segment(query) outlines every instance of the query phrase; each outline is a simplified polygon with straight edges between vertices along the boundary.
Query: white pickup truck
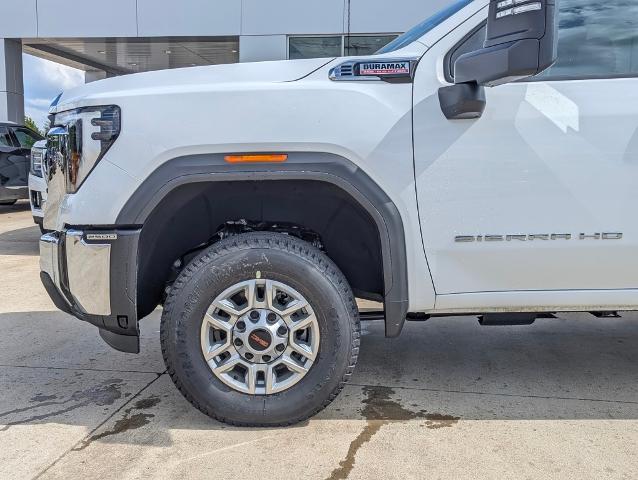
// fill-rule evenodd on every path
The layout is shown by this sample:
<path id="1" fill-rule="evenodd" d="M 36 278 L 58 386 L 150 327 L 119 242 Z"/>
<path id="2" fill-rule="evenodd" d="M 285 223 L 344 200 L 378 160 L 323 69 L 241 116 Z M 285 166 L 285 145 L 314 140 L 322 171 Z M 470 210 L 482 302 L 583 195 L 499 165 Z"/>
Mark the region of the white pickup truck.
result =
<path id="1" fill-rule="evenodd" d="M 162 304 L 161 344 L 169 374 L 187 399 L 208 415 L 236 425 L 287 425 L 312 416 L 333 400 L 353 372 L 359 351 L 360 319 L 355 297 L 382 301 L 387 337 L 398 336 L 406 319 L 476 314 L 484 325 L 532 323 L 536 317 L 569 310 L 599 314 L 638 309 L 638 137 L 638 13 L 633 1 L 562 0 L 558 63 L 556 6 L 553 0 L 459 0 L 371 56 L 228 65 L 155 72 L 113 78 L 66 92 L 51 106 L 52 126 L 47 142 L 48 198 L 40 247 L 43 284 L 59 308 L 95 325 L 107 343 L 123 352 L 139 352 L 138 321 Z"/>

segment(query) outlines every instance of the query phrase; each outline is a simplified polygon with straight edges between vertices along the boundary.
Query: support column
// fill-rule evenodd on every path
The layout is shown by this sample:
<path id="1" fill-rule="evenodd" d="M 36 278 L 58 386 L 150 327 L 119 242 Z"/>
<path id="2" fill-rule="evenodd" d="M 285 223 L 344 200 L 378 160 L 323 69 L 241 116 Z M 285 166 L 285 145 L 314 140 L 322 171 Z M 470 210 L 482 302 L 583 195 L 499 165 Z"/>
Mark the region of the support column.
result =
<path id="1" fill-rule="evenodd" d="M 24 124 L 24 100 L 23 77 L 22 48 L 21 40 L 5 39 L 0 38 L 0 121 L 10 121 L 21 124 Z"/>
<path id="2" fill-rule="evenodd" d="M 102 80 L 108 78 L 108 74 L 104 71 L 98 70 L 88 70 L 86 71 L 85 72 L 85 84 L 100 80 Z"/>

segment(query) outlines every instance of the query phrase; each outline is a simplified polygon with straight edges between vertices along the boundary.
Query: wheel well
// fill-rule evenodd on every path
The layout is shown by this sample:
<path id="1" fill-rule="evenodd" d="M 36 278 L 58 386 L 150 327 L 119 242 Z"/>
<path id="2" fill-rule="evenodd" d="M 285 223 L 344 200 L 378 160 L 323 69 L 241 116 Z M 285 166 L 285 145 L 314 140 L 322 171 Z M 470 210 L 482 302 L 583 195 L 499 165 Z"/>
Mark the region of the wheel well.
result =
<path id="1" fill-rule="evenodd" d="M 261 224 L 265 230 L 276 223 L 280 232 L 287 224 L 294 228 L 291 234 L 297 235 L 297 229 L 302 229 L 318 239 L 327 254 L 337 265 L 347 278 L 356 295 L 381 301 L 384 292 L 383 257 L 378 228 L 370 214 L 344 190 L 330 183 L 312 180 L 270 180 L 266 181 L 232 181 L 192 183 L 180 186 L 169 193 L 154 209 L 145 222 L 141 234 L 138 253 L 138 318 L 146 316 L 161 302 L 166 286 L 175 275 L 174 263 L 186 254 L 212 243 L 220 238 L 219 232 L 227 222 L 247 221 L 253 224 Z"/>

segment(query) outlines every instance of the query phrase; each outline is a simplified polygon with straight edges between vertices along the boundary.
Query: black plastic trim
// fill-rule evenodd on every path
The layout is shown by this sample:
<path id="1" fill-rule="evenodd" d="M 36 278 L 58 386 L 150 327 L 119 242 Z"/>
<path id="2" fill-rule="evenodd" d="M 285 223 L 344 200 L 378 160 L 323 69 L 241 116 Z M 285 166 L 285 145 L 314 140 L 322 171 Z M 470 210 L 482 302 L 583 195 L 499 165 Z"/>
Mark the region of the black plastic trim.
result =
<path id="1" fill-rule="evenodd" d="M 330 183 L 342 189 L 369 213 L 376 223 L 381 241 L 384 273 L 386 336 L 395 338 L 401 332 L 408 309 L 407 258 L 403 223 L 398 209 L 384 191 L 364 172 L 346 158 L 332 154 L 316 152 L 312 153 L 289 153 L 287 162 L 274 165 L 270 164 L 232 165 L 224 161 L 224 154 L 207 154 L 178 157 L 166 162 L 149 175 L 127 202 L 117 217 L 117 224 L 142 225 L 164 197 L 176 188 L 186 184 L 205 182 L 230 181 L 241 181 L 312 180 Z M 242 152 L 227 152 L 234 154 Z"/>

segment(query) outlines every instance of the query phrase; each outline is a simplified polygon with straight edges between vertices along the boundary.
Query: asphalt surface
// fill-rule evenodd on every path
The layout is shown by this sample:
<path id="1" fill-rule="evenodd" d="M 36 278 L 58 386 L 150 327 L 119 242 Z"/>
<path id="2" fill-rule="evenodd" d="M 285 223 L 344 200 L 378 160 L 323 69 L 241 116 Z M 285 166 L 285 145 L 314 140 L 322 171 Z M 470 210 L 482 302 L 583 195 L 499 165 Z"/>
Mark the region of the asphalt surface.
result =
<path id="1" fill-rule="evenodd" d="M 399 339 L 385 340 L 381 322 L 364 323 L 360 360 L 351 383 L 328 409 L 309 421 L 295 427 L 279 429 L 234 428 L 217 423 L 198 412 L 184 400 L 166 375 L 159 348 L 159 310 L 142 322 L 141 355 L 120 354 L 102 343 L 95 328 L 56 311 L 38 280 L 38 228 L 32 225 L 28 204 L 0 208 L 0 331 L 0 479 L 60 478 L 105 479 L 292 478 L 331 479 L 350 478 L 549 479 L 633 479 L 638 477 L 638 314 L 627 314 L 619 319 L 599 319 L 583 314 L 567 314 L 526 327 L 480 327 L 473 317 L 447 318 L 409 324 Z"/>

